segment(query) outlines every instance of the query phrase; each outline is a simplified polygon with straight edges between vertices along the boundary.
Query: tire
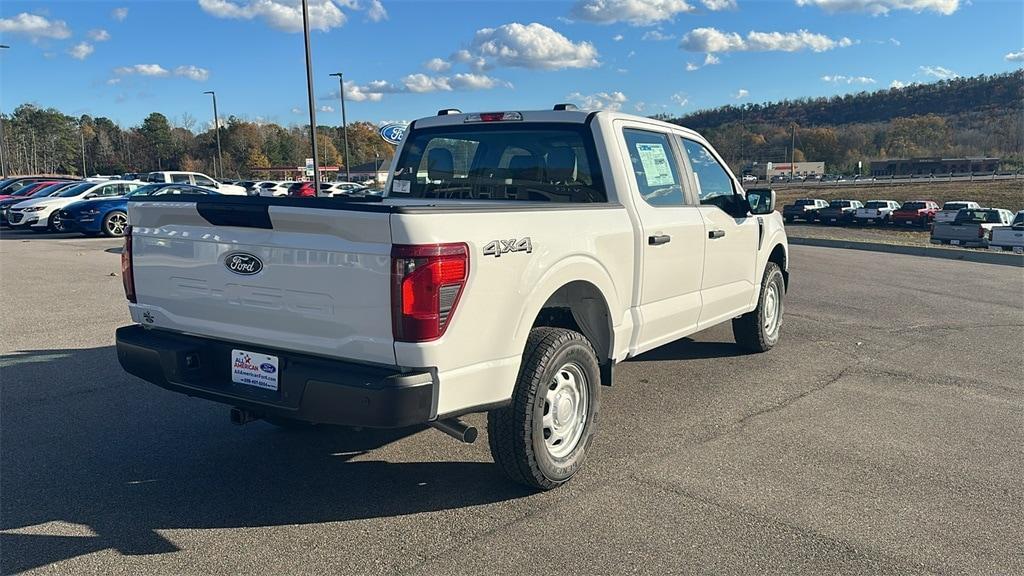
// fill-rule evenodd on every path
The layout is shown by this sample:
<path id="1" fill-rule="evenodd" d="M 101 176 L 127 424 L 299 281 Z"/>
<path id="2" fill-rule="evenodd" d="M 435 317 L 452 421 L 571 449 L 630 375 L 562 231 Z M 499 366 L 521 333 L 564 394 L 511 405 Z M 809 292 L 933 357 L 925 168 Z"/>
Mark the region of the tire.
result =
<path id="1" fill-rule="evenodd" d="M 40 230 L 41 232 L 50 231 L 54 232 L 59 233 L 64 231 L 63 225 L 60 221 L 58 211 L 54 211 L 49 218 L 47 228 Z"/>
<path id="2" fill-rule="evenodd" d="M 580 333 L 563 328 L 542 327 L 531 330 L 510 405 L 488 412 L 488 434 L 491 453 L 495 461 L 509 478 L 516 482 L 541 490 L 549 490 L 564 484 L 582 467 L 596 428 L 599 405 L 600 372 L 596 355 L 588 340 Z M 559 423 L 561 411 L 565 412 L 565 422 Z"/>
<path id="3" fill-rule="evenodd" d="M 104 217 L 101 230 L 103 234 L 108 237 L 123 237 L 127 226 L 127 215 L 124 211 L 114 210 L 109 213 Z"/>
<path id="4" fill-rule="evenodd" d="M 752 352 L 765 352 L 771 349 L 778 341 L 783 318 L 784 308 L 785 283 L 781 269 L 773 262 L 769 262 L 766 267 L 761 285 L 757 307 L 752 311 L 732 320 L 732 324 L 735 341 L 741 347 Z"/>

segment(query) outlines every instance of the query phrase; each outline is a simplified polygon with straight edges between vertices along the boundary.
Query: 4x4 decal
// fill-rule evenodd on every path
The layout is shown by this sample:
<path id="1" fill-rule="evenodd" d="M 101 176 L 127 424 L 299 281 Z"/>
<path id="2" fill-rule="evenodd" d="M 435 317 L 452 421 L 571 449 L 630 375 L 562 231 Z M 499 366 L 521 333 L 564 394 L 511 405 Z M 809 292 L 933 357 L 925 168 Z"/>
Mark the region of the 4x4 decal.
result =
<path id="1" fill-rule="evenodd" d="M 532 243 L 530 237 L 525 237 L 520 239 L 496 240 L 490 242 L 484 246 L 483 254 L 486 256 L 492 256 L 499 257 L 503 254 L 514 252 L 521 252 L 532 253 Z"/>

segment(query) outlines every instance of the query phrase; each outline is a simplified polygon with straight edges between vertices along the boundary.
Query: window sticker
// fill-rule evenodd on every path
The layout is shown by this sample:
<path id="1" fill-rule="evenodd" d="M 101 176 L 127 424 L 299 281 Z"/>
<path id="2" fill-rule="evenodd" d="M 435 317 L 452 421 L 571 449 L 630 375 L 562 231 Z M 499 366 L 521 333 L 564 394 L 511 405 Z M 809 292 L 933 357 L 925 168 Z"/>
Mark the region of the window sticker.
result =
<path id="1" fill-rule="evenodd" d="M 659 143 L 635 143 L 645 175 L 648 187 L 663 186 L 671 186 L 676 184 L 664 145 Z"/>
<path id="2" fill-rule="evenodd" d="M 410 193 L 411 183 L 407 180 L 394 180 L 392 186 L 393 192 L 398 193 Z"/>

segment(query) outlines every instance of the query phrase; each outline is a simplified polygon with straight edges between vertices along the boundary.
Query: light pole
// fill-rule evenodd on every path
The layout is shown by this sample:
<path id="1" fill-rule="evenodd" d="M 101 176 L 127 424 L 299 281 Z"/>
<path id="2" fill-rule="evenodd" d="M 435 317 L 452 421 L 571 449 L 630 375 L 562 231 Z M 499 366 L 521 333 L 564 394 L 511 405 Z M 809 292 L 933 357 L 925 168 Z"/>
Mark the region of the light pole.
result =
<path id="1" fill-rule="evenodd" d="M 82 172 L 83 178 L 87 178 L 86 159 L 85 149 L 84 132 L 84 123 L 80 122 L 80 127 L 81 149 L 82 168 Z"/>
<path id="2" fill-rule="evenodd" d="M 320 196 L 320 178 L 319 174 L 316 131 L 317 131 L 313 85 L 311 53 L 308 10 L 308 0 L 302 0 L 302 8 L 305 51 L 307 82 L 307 92 L 310 123 L 311 155 L 313 159 L 314 183 L 315 195 Z"/>
<path id="3" fill-rule="evenodd" d="M 7 174 L 7 162 L 5 152 L 6 139 L 3 127 L 3 115 L 2 108 L 0 108 L 0 177 L 6 178 Z M 10 46 L 0 44 L 0 49 L 8 49 Z"/>
<path id="4" fill-rule="evenodd" d="M 205 91 L 204 94 L 208 94 L 212 96 L 215 122 L 215 128 L 217 147 L 218 152 L 217 167 L 215 170 L 218 178 L 223 178 L 223 164 L 219 128 L 219 117 L 217 109 L 217 103 L 215 91 Z"/>
<path id="5" fill-rule="evenodd" d="M 342 126 L 344 142 L 344 158 L 346 170 L 346 181 L 351 182 L 351 179 L 349 153 L 349 148 L 345 107 L 344 89 L 343 80 L 343 73 L 334 73 L 330 75 L 339 77 L 339 95 L 341 103 Z"/>

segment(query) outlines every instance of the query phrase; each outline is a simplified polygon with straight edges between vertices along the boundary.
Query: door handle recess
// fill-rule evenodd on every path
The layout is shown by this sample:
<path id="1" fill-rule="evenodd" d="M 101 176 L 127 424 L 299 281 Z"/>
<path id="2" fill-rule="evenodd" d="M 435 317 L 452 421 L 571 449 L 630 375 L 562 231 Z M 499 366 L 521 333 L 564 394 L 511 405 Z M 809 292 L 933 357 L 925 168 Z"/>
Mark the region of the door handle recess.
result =
<path id="1" fill-rule="evenodd" d="M 716 239 L 721 238 L 725 236 L 725 231 L 723 230 L 711 230 L 713 231 L 709 231 L 709 238 L 712 239 Z"/>
<path id="2" fill-rule="evenodd" d="M 648 240 L 650 245 L 654 246 L 666 244 L 671 241 L 671 237 L 668 235 L 651 235 Z"/>

